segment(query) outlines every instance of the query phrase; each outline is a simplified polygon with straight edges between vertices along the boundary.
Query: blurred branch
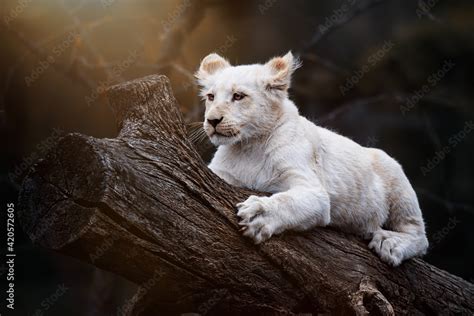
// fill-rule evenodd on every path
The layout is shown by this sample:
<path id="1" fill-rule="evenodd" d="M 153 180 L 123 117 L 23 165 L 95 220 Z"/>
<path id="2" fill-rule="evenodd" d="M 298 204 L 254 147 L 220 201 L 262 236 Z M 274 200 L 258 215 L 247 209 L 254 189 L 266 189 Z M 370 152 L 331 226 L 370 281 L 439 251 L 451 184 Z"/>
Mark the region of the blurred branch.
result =
<path id="1" fill-rule="evenodd" d="M 71 65 L 71 67 L 67 67 L 58 63 L 51 63 L 52 66 L 55 70 L 76 82 L 77 82 L 84 87 L 90 89 L 95 89 L 95 83 L 91 80 L 88 77 L 80 68 Z M 13 36 L 15 38 L 21 43 L 32 53 L 40 60 L 46 60 L 48 57 L 48 55 L 42 48 L 35 44 L 25 37 L 23 33 L 14 29 L 9 27 L 3 23 L 0 23 L 0 29 L 2 29 Z"/>
<path id="2" fill-rule="evenodd" d="M 180 65 L 177 61 L 183 54 L 182 50 L 186 39 L 194 30 L 204 18 L 207 7 L 226 3 L 223 1 L 207 1 L 189 0 L 187 6 L 176 21 L 171 21 L 168 29 L 164 29 L 161 38 L 160 52 L 156 63 L 165 69 L 174 70 L 185 77 L 190 82 L 194 82 L 194 78 L 193 73 Z M 196 106 L 186 108 L 186 118 L 191 121 L 196 121 L 200 115 L 199 108 Z M 199 104 L 199 99 L 196 93 L 193 104 Z M 165 71 L 164 73 L 170 74 Z"/>
<path id="3" fill-rule="evenodd" d="M 179 19 L 173 22 L 169 30 L 165 30 L 161 37 L 161 45 L 160 53 L 157 59 L 157 64 L 170 64 L 182 55 L 182 49 L 187 35 L 189 35 L 197 26 L 203 18 L 207 7 L 207 2 L 200 2 L 195 0 L 191 2 L 190 7 L 186 8 Z"/>
<path id="4" fill-rule="evenodd" d="M 67 7 L 64 1 L 62 1 L 62 5 L 63 9 L 73 22 L 75 29 L 79 30 L 81 40 L 85 45 L 90 54 L 92 55 L 96 63 L 101 67 L 97 67 L 102 71 L 104 78 L 109 78 L 118 74 L 113 75 L 111 71 L 106 67 L 102 67 L 105 63 L 105 59 L 101 53 L 91 42 L 89 35 L 89 27 L 84 27 L 82 20 L 69 9 Z M 71 53 L 71 64 L 75 64 L 75 55 Z M 109 20 L 105 17 L 98 20 Z M 82 57 L 82 61 L 86 61 L 86 57 Z M 119 76 L 119 77 L 115 79 L 123 80 L 123 78 Z"/>
<path id="5" fill-rule="evenodd" d="M 401 92 L 394 92 L 396 93 L 382 94 L 366 98 L 362 98 L 354 101 L 350 101 L 341 105 L 330 112 L 321 117 L 318 121 L 322 123 L 333 120 L 338 116 L 347 111 L 352 107 L 370 105 L 389 100 L 395 101 L 399 103 L 405 102 L 407 98 L 411 96 L 411 93 Z M 424 101 L 429 103 L 451 108 L 456 107 L 456 105 L 445 100 L 441 100 L 436 98 L 426 97 L 425 96 Z M 437 141 L 435 140 L 436 136 L 436 132 L 433 130 L 428 130 L 428 134 L 431 138 L 434 144 L 439 146 L 439 140 Z"/>
<path id="6" fill-rule="evenodd" d="M 334 72 L 342 75 L 345 76 L 349 75 L 349 71 L 343 68 L 332 61 L 322 57 L 314 53 L 305 53 L 301 55 L 301 59 L 307 60 L 311 62 L 318 63 L 324 67 Z"/>
<path id="7" fill-rule="evenodd" d="M 323 123 L 334 120 L 337 117 L 351 108 L 359 106 L 364 106 L 378 103 L 384 101 L 388 99 L 393 99 L 391 100 L 397 99 L 396 96 L 392 95 L 385 94 L 381 94 L 381 95 L 365 98 L 360 99 L 353 101 L 348 102 L 336 108 L 330 112 L 324 115 L 318 119 L 318 123 Z"/>
<path id="8" fill-rule="evenodd" d="M 318 30 L 317 32 L 307 44 L 303 47 L 301 56 L 302 58 L 313 62 L 317 62 L 326 68 L 336 73 L 344 75 L 348 75 L 349 72 L 332 61 L 317 55 L 314 53 L 306 53 L 308 50 L 316 45 L 324 38 L 336 30 L 342 27 L 351 21 L 356 17 L 370 9 L 382 3 L 387 0 L 369 0 L 358 6 L 353 10 L 349 12 L 329 26 L 325 31 Z"/>
<path id="9" fill-rule="evenodd" d="M 332 24 L 323 32 L 319 30 L 312 38 L 304 48 L 303 51 L 307 51 L 308 50 L 320 42 L 324 38 L 336 30 L 342 27 L 351 21 L 356 17 L 366 12 L 366 11 L 383 3 L 388 0 L 369 0 L 356 7 L 345 15 Z"/>

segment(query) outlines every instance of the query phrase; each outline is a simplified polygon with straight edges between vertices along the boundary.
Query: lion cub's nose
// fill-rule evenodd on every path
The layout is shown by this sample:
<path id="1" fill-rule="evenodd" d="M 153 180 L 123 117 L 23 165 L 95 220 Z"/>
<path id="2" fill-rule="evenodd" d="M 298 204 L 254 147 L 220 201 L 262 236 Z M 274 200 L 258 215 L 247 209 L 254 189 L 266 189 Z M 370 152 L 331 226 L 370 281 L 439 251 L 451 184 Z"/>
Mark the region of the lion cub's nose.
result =
<path id="1" fill-rule="evenodd" d="M 208 123 L 212 125 L 215 128 L 223 119 L 223 117 L 219 118 L 221 119 L 207 119 Z"/>

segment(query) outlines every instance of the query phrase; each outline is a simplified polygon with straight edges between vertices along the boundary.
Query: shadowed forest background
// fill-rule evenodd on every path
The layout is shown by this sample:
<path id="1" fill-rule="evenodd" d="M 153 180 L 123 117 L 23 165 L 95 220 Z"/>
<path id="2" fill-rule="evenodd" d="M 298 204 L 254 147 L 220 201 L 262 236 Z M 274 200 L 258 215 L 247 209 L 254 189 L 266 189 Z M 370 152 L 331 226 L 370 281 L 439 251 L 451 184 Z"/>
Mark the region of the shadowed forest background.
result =
<path id="1" fill-rule="evenodd" d="M 202 58 L 213 51 L 226 56 L 232 64 L 264 62 L 271 57 L 291 51 L 302 59 L 303 65 L 294 76 L 291 95 L 303 114 L 318 124 L 336 131 L 366 146 L 381 148 L 400 162 L 417 192 L 426 222 L 430 249 L 425 261 L 474 282 L 474 165 L 474 3 L 470 1 L 427 0 L 423 1 L 403 0 L 289 1 L 277 0 L 237 1 L 203 0 L 94 0 L 1 0 L 0 5 L 0 118 L 2 215 L 7 202 L 16 201 L 21 181 L 28 171 L 64 133 L 78 132 L 97 137 L 114 137 L 117 132 L 104 87 L 154 73 L 165 74 L 169 77 L 185 118 L 189 123 L 201 121 L 204 108 L 197 95 L 193 74 Z M 16 230 L 16 311 L 18 315 L 46 313 L 53 315 L 114 315 L 135 288 L 131 283 L 78 261 L 34 246 L 18 226 Z M 211 158 L 213 148 L 205 139 L 196 144 L 205 160 Z M 6 266 L 0 266 L 3 281 Z"/>

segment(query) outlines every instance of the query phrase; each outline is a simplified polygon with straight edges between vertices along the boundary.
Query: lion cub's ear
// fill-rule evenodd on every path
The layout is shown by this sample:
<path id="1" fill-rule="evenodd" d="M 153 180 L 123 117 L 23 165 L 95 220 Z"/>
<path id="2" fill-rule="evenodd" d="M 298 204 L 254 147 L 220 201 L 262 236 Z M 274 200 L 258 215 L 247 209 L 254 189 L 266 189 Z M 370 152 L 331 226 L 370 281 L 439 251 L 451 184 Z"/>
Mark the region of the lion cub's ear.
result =
<path id="1" fill-rule="evenodd" d="M 285 91 L 290 87 L 291 81 L 291 77 L 294 71 L 300 67 L 301 67 L 301 63 L 297 57 L 296 59 L 290 51 L 285 55 L 281 57 L 274 57 L 264 65 L 269 70 L 270 76 L 267 85 L 266 89 L 274 89 L 278 90 Z"/>
<path id="2" fill-rule="evenodd" d="M 227 60 L 215 53 L 212 53 L 205 57 L 202 61 L 200 65 L 199 70 L 195 73 L 195 77 L 199 80 L 203 80 L 207 78 L 208 76 L 213 74 L 219 70 L 226 68 L 231 66 L 229 62 Z"/>

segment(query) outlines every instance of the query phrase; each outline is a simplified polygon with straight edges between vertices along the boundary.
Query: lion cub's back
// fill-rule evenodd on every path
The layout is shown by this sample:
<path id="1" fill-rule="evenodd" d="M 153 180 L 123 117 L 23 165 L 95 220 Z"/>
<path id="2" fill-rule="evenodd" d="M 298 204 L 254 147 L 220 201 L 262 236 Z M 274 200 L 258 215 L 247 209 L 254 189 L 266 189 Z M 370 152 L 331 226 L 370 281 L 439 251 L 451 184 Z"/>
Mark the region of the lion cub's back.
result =
<path id="1" fill-rule="evenodd" d="M 389 208 L 386 202 L 387 195 L 385 181 L 374 167 L 374 159 L 383 156 L 383 162 L 388 164 L 389 156 L 382 151 L 377 149 L 363 147 L 350 139 L 322 127 L 317 127 L 320 140 L 320 164 L 323 181 L 331 199 L 331 224 L 356 233 L 376 230 L 387 219 Z"/>

